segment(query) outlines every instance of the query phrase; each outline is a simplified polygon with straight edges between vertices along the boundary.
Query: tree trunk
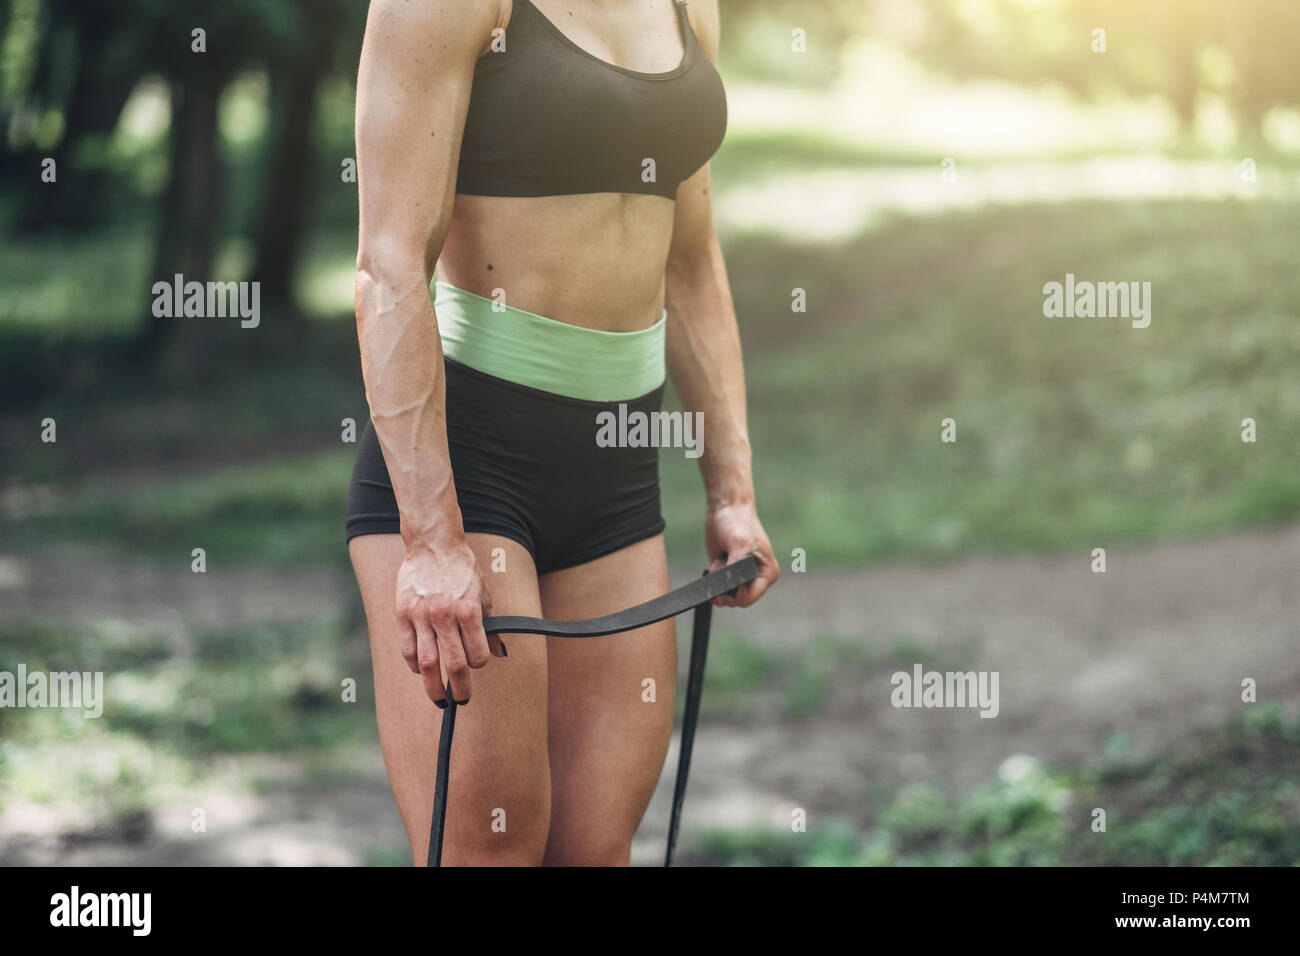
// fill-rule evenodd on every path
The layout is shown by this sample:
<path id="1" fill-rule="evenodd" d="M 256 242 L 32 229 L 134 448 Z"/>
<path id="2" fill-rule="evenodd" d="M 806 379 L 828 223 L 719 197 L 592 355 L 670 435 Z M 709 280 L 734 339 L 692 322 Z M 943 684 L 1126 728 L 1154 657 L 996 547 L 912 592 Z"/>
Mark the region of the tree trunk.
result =
<path id="1" fill-rule="evenodd" d="M 111 193 L 108 170 L 104 162 L 108 138 L 112 133 L 134 86 L 134 77 L 119 71 L 114 73 L 103 60 L 101 38 L 109 28 L 107 21 L 93 19 L 88 22 L 78 22 L 76 32 L 75 76 L 64 110 L 65 127 L 61 141 L 51 152 L 58 174 L 57 183 L 33 192 L 43 200 L 29 206 L 22 225 L 30 228 L 97 227 L 102 225 L 106 199 Z M 75 157 L 85 151 L 87 144 L 91 145 L 92 156 L 79 164 Z"/>
<path id="2" fill-rule="evenodd" d="M 104 199 L 109 194 L 107 170 L 103 161 L 107 137 L 112 132 L 133 87 L 134 76 L 110 69 L 105 60 L 103 38 L 113 30 L 113 14 L 97 4 L 90 4 L 77 14 L 58 5 L 49 12 L 44 34 L 38 44 L 37 61 L 32 87 L 16 97 L 41 110 L 56 108 L 63 113 L 64 127 L 60 141 L 51 148 L 28 143 L 19 150 L 20 164 L 5 171 L 35 178 L 45 158 L 55 159 L 57 182 L 23 191 L 13 227 L 20 234 L 54 228 L 98 226 L 103 219 Z M 9 120 L 13 110 L 4 110 L 0 120 Z"/>
<path id="3" fill-rule="evenodd" d="M 297 326 L 298 320 L 293 297 L 293 283 L 306 233 L 308 205 L 312 190 L 311 173 L 313 156 L 311 140 L 315 97 L 324 64 L 314 59 L 308 62 L 276 64 L 271 77 L 272 119 L 268 165 L 256 245 L 256 257 L 251 279 L 259 282 L 262 307 L 280 327 Z"/>
<path id="4" fill-rule="evenodd" d="M 201 56 L 181 80 L 172 80 L 173 99 L 170 132 L 170 177 L 163 203 L 153 266 L 148 278 L 150 290 L 146 300 L 146 322 L 140 341 L 146 358 L 156 358 L 163 345 L 169 346 L 168 363 L 174 372 L 189 375 L 203 370 L 212 336 L 211 318 L 154 317 L 152 285 L 159 280 L 171 284 L 177 273 L 186 281 L 206 282 L 212 279 L 222 183 L 217 124 L 217 107 L 222 81 L 208 56 Z"/>

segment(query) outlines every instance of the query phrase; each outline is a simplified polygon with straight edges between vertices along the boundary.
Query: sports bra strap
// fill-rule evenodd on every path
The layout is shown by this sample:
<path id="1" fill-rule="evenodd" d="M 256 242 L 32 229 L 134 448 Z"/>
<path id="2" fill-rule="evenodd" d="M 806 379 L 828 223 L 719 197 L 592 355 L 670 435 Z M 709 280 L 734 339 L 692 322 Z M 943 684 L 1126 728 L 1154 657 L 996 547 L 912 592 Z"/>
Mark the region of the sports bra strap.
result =
<path id="1" fill-rule="evenodd" d="M 673 3 L 677 10 L 679 15 L 679 27 L 683 44 L 685 49 L 689 49 L 689 45 L 695 39 L 694 32 L 689 19 L 687 7 L 687 0 L 673 0 Z"/>

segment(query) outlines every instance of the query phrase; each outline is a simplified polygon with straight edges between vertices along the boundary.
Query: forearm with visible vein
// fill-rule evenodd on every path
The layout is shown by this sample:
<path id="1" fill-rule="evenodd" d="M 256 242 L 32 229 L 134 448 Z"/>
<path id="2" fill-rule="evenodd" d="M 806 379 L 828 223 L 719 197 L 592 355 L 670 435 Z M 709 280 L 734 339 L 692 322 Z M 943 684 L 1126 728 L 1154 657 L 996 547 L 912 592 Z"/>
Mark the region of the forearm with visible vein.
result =
<path id="1" fill-rule="evenodd" d="M 400 268 L 375 266 L 361 263 L 356 276 L 356 311 L 363 375 L 372 421 L 382 449 L 400 511 L 402 536 L 408 552 L 433 549 L 464 534 L 454 489 L 446 432 L 443 356 L 426 270 L 419 263 Z"/>

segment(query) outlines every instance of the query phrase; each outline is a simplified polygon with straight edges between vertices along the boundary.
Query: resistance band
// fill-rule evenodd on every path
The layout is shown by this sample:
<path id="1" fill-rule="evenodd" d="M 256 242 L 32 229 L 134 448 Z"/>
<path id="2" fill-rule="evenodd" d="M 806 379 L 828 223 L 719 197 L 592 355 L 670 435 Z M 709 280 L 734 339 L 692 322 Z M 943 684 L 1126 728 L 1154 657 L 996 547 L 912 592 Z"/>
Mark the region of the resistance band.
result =
<path id="1" fill-rule="evenodd" d="M 685 709 L 664 866 L 670 866 L 679 827 L 701 697 L 711 621 L 712 600 L 724 594 L 734 595 L 738 587 L 758 577 L 757 559 L 750 555 L 658 598 L 613 614 L 581 621 L 560 621 L 518 616 L 488 617 L 483 621 L 486 634 L 518 633 L 570 638 L 598 637 L 634 630 L 675 616 L 688 610 L 694 611 Z M 446 808 L 451 747 L 457 706 L 448 687 L 438 752 L 435 791 L 428 855 L 428 866 L 440 866 Z"/>

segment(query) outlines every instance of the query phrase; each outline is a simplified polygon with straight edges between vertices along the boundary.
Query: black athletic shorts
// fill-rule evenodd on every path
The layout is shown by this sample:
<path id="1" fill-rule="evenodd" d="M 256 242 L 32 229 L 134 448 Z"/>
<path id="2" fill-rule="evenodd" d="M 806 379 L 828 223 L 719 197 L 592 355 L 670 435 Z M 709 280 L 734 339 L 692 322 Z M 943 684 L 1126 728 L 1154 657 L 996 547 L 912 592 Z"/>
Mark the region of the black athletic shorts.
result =
<path id="1" fill-rule="evenodd" d="M 531 553 L 539 574 L 583 564 L 664 531 L 660 504 L 657 447 L 597 447 L 598 414 L 607 410 L 618 416 L 620 404 L 649 415 L 660 410 L 664 389 L 662 384 L 649 394 L 622 402 L 589 401 L 560 395 L 501 379 L 446 358 L 446 409 L 448 441 L 455 488 L 466 532 L 496 534 L 517 541 Z M 346 530 L 348 540 L 363 534 L 400 534 L 398 507 L 374 427 L 368 422 L 360 441 L 349 488 Z"/>

